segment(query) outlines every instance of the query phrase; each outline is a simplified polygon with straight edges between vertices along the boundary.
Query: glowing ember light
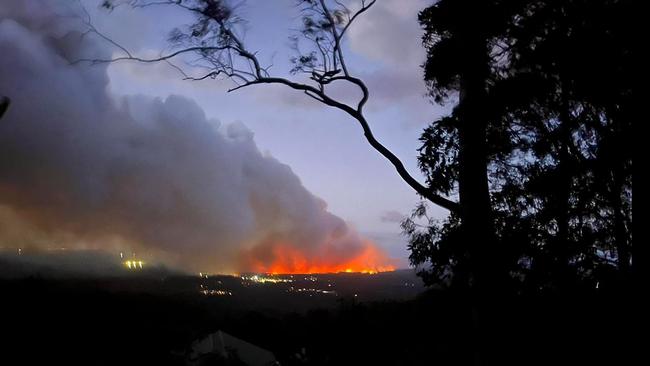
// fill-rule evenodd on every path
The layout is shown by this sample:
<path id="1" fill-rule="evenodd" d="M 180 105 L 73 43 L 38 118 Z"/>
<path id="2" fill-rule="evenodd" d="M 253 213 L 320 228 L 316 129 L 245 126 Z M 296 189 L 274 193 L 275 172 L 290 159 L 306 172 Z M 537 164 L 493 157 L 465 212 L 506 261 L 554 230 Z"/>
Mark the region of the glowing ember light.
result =
<path id="1" fill-rule="evenodd" d="M 313 274 L 336 273 L 354 273 L 375 274 L 379 272 L 387 272 L 396 270 L 394 264 L 382 250 L 369 241 L 365 241 L 361 246 L 353 249 L 328 247 L 323 248 L 321 252 L 309 253 L 305 250 L 292 245 L 281 243 L 272 243 L 256 247 L 242 254 L 241 263 L 242 268 L 249 272 L 273 274 Z"/>

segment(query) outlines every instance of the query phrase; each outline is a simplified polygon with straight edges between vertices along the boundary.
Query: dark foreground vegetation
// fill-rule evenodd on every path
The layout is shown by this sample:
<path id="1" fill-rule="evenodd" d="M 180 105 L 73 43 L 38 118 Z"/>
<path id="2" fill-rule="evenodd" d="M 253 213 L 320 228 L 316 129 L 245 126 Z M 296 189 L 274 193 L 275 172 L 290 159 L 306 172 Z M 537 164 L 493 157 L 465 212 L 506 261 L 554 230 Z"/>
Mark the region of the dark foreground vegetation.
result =
<path id="1" fill-rule="evenodd" d="M 446 290 L 431 290 L 410 301 L 360 302 L 351 297 L 342 297 L 336 306 L 297 312 L 265 308 L 263 299 L 250 307 L 242 307 L 220 298 L 206 297 L 196 293 L 157 291 L 149 280 L 59 280 L 23 279 L 1 281 L 3 334 L 1 363 L 7 365 L 73 364 L 88 365 L 183 365 L 185 352 L 192 341 L 218 329 L 272 351 L 282 365 L 464 365 L 473 363 L 474 334 L 471 301 L 461 294 Z M 481 325 L 491 336 L 479 346 L 484 349 L 484 359 L 491 364 L 534 365 L 554 365 L 631 364 L 638 300 L 618 286 L 603 284 L 598 290 L 590 289 L 575 290 L 570 293 L 499 298 L 490 304 L 492 316 Z M 134 282 L 143 281 L 138 286 L 151 286 L 150 290 L 133 291 Z"/>

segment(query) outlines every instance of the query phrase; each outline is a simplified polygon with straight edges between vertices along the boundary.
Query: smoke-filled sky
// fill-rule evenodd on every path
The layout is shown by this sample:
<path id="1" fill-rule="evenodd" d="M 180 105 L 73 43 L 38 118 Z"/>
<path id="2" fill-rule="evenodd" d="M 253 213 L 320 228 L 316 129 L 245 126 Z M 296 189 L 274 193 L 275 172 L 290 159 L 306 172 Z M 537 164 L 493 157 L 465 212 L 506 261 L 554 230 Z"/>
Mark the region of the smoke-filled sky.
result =
<path id="1" fill-rule="evenodd" d="M 78 4 L 70 1 L 7 0 L 0 4 L 0 90 L 14 101 L 0 127 L 0 245 L 74 246 L 137 250 L 183 268 L 225 272 L 243 269 L 272 270 L 271 264 L 307 268 L 318 269 L 336 261 L 344 268 L 359 260 L 377 266 L 406 265 L 405 243 L 398 237 L 400 216 L 410 211 L 418 199 L 384 159 L 368 146 L 358 125 L 341 113 L 327 108 L 280 86 L 249 88 L 229 94 L 224 91 L 232 85 L 212 80 L 201 82 L 182 81 L 177 72 L 165 64 L 70 65 L 70 61 L 85 57 L 112 57 L 120 51 L 101 38 L 81 35 L 83 27 L 71 14 L 79 14 Z M 368 82 L 371 93 L 367 116 L 377 135 L 417 175 L 415 163 L 417 138 L 423 126 L 441 112 L 426 100 L 419 67 L 423 57 L 416 14 L 428 1 L 381 0 L 352 28 L 346 49 L 350 69 Z M 154 55 L 164 48 L 168 30 L 189 21 L 180 11 L 164 8 L 100 10 L 99 1 L 82 1 L 97 29 L 139 55 Z M 299 19 L 292 1 L 250 1 L 239 10 L 249 21 L 246 38 L 250 48 L 259 50 L 263 60 L 274 63 L 273 72 L 285 77 L 288 69 L 290 28 Z M 388 253 L 373 248 L 373 239 Z M 304 256 L 320 259 L 305 263 Z"/>

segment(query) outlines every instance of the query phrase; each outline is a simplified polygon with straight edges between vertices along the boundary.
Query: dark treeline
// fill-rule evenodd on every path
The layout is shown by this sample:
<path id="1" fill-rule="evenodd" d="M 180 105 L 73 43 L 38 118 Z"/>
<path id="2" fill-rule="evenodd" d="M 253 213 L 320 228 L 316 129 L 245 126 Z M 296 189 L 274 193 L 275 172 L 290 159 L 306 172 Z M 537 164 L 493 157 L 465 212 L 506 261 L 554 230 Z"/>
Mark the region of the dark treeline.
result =
<path id="1" fill-rule="evenodd" d="M 443 195 L 458 194 L 461 209 L 442 222 L 428 219 L 426 205 L 418 206 L 402 226 L 410 238 L 411 262 L 421 268 L 420 275 L 429 284 L 531 293 L 571 291 L 577 287 L 594 288 L 628 283 L 634 270 L 632 258 L 632 42 L 633 2 L 616 0 L 498 1 L 441 0 L 420 13 L 420 22 L 425 31 L 423 42 L 429 54 L 423 69 L 431 97 L 438 103 L 455 105 L 450 114 L 432 123 L 422 134 L 419 163 L 430 187 Z"/>

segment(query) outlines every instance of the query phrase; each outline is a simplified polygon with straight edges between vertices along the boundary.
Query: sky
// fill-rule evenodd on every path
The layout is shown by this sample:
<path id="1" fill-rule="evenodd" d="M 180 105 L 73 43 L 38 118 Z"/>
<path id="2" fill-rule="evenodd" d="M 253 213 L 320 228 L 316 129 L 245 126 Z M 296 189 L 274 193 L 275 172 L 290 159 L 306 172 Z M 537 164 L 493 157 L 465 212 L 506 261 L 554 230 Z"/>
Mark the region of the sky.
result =
<path id="1" fill-rule="evenodd" d="M 414 208 L 419 199 L 412 189 L 404 183 L 387 160 L 368 145 L 358 124 L 342 112 L 330 108 L 286 87 L 273 85 L 254 86 L 227 93 L 232 84 L 224 80 L 184 81 L 176 70 L 165 64 L 140 64 L 133 62 L 118 62 L 106 66 L 107 94 L 116 101 L 128 96 L 160 97 L 181 96 L 193 101 L 205 114 L 205 121 L 218 130 L 233 125 L 242 125 L 251 135 L 262 154 L 289 166 L 304 188 L 326 203 L 328 211 L 339 217 L 363 236 L 375 241 L 404 267 L 407 263 L 406 240 L 400 236 L 399 221 Z M 417 167 L 418 137 L 425 126 L 445 112 L 443 108 L 432 104 L 427 97 L 420 66 L 425 56 L 420 41 L 421 33 L 416 16 L 430 1 L 412 0 L 378 0 L 375 6 L 356 21 L 343 44 L 350 72 L 365 81 L 371 93 L 365 114 L 377 138 L 400 158 L 413 175 L 423 181 Z M 171 29 L 192 21 L 182 11 L 168 7 L 150 7 L 143 9 L 119 7 L 109 12 L 100 7 L 101 1 L 83 0 L 82 4 L 90 14 L 92 23 L 100 32 L 136 55 L 151 58 L 167 49 L 166 37 Z M 250 0 L 238 7 L 238 12 L 247 22 L 244 40 L 250 50 L 257 51 L 261 61 L 272 65 L 271 74 L 289 78 L 291 51 L 288 38 L 301 19 L 293 0 L 264 1 Z M 121 51 L 104 40 L 95 39 L 115 57 L 121 55 Z M 444 217 L 445 210 L 432 207 L 433 216 Z"/>
<path id="2" fill-rule="evenodd" d="M 407 255 L 404 238 L 400 238 L 399 217 L 410 213 L 419 198 L 399 177 L 388 162 L 368 145 L 359 126 L 342 112 L 323 106 L 301 94 L 282 86 L 257 86 L 227 94 L 228 83 L 210 80 L 202 82 L 183 81 L 174 70 L 162 64 L 157 66 L 121 63 L 110 66 L 111 91 L 116 94 L 140 93 L 161 96 L 179 94 L 191 97 L 211 116 L 223 122 L 241 121 L 253 131 L 259 147 L 290 166 L 309 190 L 326 201 L 331 211 L 342 217 L 363 232 L 377 237 L 394 253 L 403 257 Z M 420 41 L 422 32 L 417 22 L 417 13 L 431 1 L 419 0 L 379 0 L 376 5 L 359 19 L 351 29 L 345 45 L 350 71 L 368 83 L 371 95 L 366 114 L 376 136 L 404 162 L 410 172 L 422 180 L 417 164 L 418 137 L 425 126 L 443 113 L 444 109 L 431 103 L 427 97 L 420 66 L 426 56 Z M 258 51 L 262 59 L 273 60 L 272 74 L 289 77 L 291 51 L 288 39 L 299 17 L 293 0 L 249 1 L 239 9 L 249 24 L 245 39 L 249 48 Z M 136 10 L 119 8 L 110 13 L 98 12 L 92 15 L 98 29 L 131 50 L 138 50 L 144 54 L 158 54 L 165 46 L 164 37 L 170 29 L 187 21 L 177 9 L 146 9 Z M 434 214 L 443 217 L 446 211 L 432 207 Z M 135 30 L 139 37 L 131 36 Z"/>

